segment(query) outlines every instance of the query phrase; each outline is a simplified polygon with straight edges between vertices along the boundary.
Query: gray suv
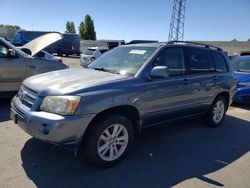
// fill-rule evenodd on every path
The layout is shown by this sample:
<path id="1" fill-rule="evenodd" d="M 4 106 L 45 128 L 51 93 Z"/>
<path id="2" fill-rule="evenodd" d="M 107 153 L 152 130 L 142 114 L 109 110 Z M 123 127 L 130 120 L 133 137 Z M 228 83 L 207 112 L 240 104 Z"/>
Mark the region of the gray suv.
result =
<path id="1" fill-rule="evenodd" d="M 141 132 L 146 127 L 163 125 L 176 120 L 199 116 L 203 116 L 211 127 L 216 127 L 222 124 L 227 110 L 232 101 L 233 91 L 236 85 L 229 59 L 220 48 L 196 43 L 184 42 L 171 42 L 167 43 L 153 43 L 129 45 L 118 47 L 106 53 L 84 69 L 74 69 L 51 72 L 31 77 L 24 81 L 18 93 L 13 99 L 11 105 L 11 116 L 16 124 L 29 134 L 38 139 L 74 150 L 76 154 L 80 150 L 92 164 L 103 167 L 109 167 L 115 165 L 125 157 L 132 145 L 135 139 Z"/>

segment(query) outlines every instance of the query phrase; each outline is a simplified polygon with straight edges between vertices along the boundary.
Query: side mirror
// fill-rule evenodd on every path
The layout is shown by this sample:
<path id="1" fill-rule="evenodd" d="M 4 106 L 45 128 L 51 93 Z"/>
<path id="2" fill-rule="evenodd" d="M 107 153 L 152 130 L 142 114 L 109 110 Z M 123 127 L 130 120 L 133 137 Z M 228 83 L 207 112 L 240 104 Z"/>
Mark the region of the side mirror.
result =
<path id="1" fill-rule="evenodd" d="M 16 58 L 17 56 L 15 50 L 11 49 L 9 49 L 8 52 L 8 56 L 12 58 Z"/>
<path id="2" fill-rule="evenodd" d="M 150 75 L 151 77 L 164 78 L 169 77 L 169 72 L 167 67 L 165 66 L 157 66 L 155 67 L 151 70 Z"/>

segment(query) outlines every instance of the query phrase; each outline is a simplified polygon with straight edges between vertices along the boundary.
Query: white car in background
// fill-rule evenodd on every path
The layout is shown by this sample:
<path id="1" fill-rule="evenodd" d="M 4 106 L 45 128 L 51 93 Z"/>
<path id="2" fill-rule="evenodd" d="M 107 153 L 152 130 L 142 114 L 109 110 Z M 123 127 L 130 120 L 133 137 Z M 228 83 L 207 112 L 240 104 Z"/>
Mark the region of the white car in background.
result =
<path id="1" fill-rule="evenodd" d="M 80 58 L 80 62 L 81 66 L 86 67 L 95 60 L 101 56 L 102 56 L 102 54 L 109 50 L 109 49 L 98 47 L 88 47 L 87 49 L 83 51 Z"/>

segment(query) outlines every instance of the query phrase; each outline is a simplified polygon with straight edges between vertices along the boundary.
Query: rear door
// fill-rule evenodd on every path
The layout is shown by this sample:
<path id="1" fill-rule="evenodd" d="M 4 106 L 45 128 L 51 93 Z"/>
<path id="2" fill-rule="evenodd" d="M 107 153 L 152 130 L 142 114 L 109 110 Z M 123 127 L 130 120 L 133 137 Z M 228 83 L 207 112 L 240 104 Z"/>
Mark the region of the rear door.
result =
<path id="1" fill-rule="evenodd" d="M 189 76 L 186 71 L 186 67 L 184 61 L 184 57 L 182 48 L 174 47 L 176 48 L 168 48 L 159 55 L 153 66 L 167 66 L 169 70 L 169 77 L 165 78 L 153 78 L 153 80 L 144 85 L 146 90 L 143 105 L 145 116 L 143 119 L 143 124 L 146 126 L 152 125 L 165 122 L 172 119 L 181 118 L 184 116 L 190 115 L 190 107 L 192 96 L 190 84 Z"/>
<path id="2" fill-rule="evenodd" d="M 1 41 L 0 42 L 0 92 L 1 92 L 17 91 L 18 90 L 21 83 L 25 77 L 25 59 L 21 57 L 18 57 L 18 56 L 14 58 L 13 57 L 9 57 L 8 52 L 9 48 Z"/>
<path id="3" fill-rule="evenodd" d="M 206 110 L 209 105 L 210 105 L 215 93 L 216 93 L 216 78 L 214 75 L 214 70 L 215 72 L 214 66 L 211 59 L 210 60 L 208 50 L 199 48 L 191 47 L 187 47 L 189 48 L 185 48 L 185 52 L 186 60 L 189 66 L 190 75 L 192 92 L 192 109 L 193 113 L 200 113 Z"/>

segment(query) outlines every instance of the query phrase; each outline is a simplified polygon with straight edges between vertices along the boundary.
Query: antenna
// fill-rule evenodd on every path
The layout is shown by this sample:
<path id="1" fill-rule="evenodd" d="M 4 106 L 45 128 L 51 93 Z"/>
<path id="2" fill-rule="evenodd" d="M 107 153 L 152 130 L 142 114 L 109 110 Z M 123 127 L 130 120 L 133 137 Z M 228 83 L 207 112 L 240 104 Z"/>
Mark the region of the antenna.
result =
<path id="1" fill-rule="evenodd" d="M 185 10 L 186 0 L 174 0 L 174 3 L 172 11 L 171 21 L 170 25 L 169 36 L 168 40 L 171 41 L 183 41 L 184 33 L 184 26 L 185 14 Z"/>

